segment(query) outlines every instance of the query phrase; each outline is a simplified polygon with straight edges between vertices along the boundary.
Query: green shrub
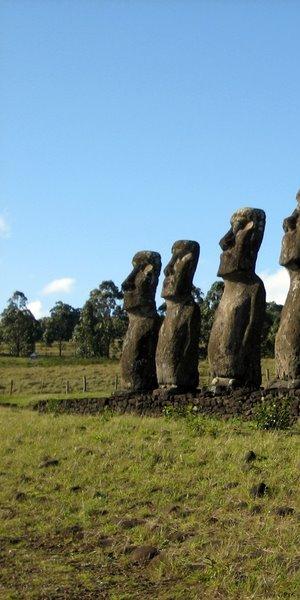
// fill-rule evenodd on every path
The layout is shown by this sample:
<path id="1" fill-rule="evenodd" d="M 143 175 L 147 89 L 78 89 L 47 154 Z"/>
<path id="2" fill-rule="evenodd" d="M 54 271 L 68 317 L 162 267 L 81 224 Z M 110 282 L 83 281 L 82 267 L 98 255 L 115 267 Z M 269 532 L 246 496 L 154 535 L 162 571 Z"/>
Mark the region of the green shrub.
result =
<path id="1" fill-rule="evenodd" d="M 261 404 L 256 407 L 253 416 L 258 428 L 266 430 L 287 430 L 292 424 L 293 420 L 291 414 L 291 399 L 286 397 L 279 398 L 265 397 Z"/>
<path id="2" fill-rule="evenodd" d="M 199 414 L 197 406 L 192 404 L 188 405 L 175 407 L 171 405 L 166 405 L 163 410 L 164 417 L 175 419 L 175 420 L 182 419 L 190 432 L 194 435 L 199 436 L 206 434 L 210 435 L 213 437 L 217 437 L 219 433 L 220 423 L 215 419 L 209 418 L 203 415 Z"/>

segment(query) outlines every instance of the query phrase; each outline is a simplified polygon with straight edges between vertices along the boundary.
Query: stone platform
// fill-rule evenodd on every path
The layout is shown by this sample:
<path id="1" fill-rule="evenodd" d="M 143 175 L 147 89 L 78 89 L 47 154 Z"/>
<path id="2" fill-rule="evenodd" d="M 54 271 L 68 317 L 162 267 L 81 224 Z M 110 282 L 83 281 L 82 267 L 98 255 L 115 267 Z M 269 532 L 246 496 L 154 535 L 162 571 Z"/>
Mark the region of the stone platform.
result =
<path id="1" fill-rule="evenodd" d="M 210 391 L 198 390 L 194 393 L 184 393 L 180 394 L 164 390 L 156 390 L 152 393 L 145 394 L 117 393 L 109 397 L 99 398 L 68 399 L 56 401 L 42 400 L 33 407 L 40 412 L 53 412 L 77 414 L 98 414 L 106 410 L 110 410 L 119 413 L 134 413 L 139 415 L 156 416 L 162 415 L 166 407 L 173 407 L 177 409 L 190 406 L 196 409 L 198 413 L 226 419 L 236 417 L 251 421 L 255 408 L 262 402 L 266 394 L 268 398 L 274 397 L 274 401 L 279 397 L 290 395 L 291 401 L 291 415 L 294 420 L 300 417 L 300 390 L 283 394 L 274 390 L 266 392 L 262 389 L 257 391 L 238 389 L 233 391 L 220 393 L 216 396 Z"/>

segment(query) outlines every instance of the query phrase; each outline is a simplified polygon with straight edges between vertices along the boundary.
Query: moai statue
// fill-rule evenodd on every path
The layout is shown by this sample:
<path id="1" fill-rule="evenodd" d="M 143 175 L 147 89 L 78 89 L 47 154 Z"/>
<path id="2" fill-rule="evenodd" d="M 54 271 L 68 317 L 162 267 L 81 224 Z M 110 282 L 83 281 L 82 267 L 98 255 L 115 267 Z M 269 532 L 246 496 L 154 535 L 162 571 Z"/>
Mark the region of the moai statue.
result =
<path id="1" fill-rule="evenodd" d="M 296 389 L 300 387 L 300 190 L 297 195 L 297 207 L 290 217 L 286 218 L 283 223 L 284 233 L 280 258 L 280 264 L 288 269 L 290 277 L 290 287 L 285 305 L 282 312 L 280 326 L 276 337 L 275 350 L 276 376 L 278 380 L 278 387 L 287 387 Z"/>
<path id="2" fill-rule="evenodd" d="M 263 239 L 266 217 L 263 210 L 250 208 L 242 208 L 232 215 L 230 231 L 219 241 L 222 251 L 218 275 L 224 279 L 225 283 L 224 292 L 215 316 L 208 347 L 208 354 L 214 389 L 236 387 L 259 388 L 261 384 L 261 375 L 260 352 L 262 328 L 265 316 L 266 298 L 264 285 L 260 278 L 255 274 L 255 268 L 258 252 Z"/>
<path id="3" fill-rule="evenodd" d="M 157 387 L 157 381 L 155 359 L 156 348 L 161 320 L 156 311 L 155 296 L 161 269 L 161 257 L 157 252 L 147 251 L 140 251 L 132 259 L 133 270 L 121 286 L 124 293 L 124 305 L 129 317 L 129 326 L 124 341 L 121 362 L 121 372 L 123 388 L 129 391 L 140 392 L 152 390 Z"/>
<path id="4" fill-rule="evenodd" d="M 199 244 L 194 241 L 176 241 L 172 248 L 172 257 L 164 272 L 165 277 L 161 296 L 166 300 L 166 315 L 160 330 L 156 356 L 157 375 L 159 387 L 181 391 L 187 391 L 196 389 L 199 381 L 198 364 L 200 325 L 200 310 L 192 296 L 193 277 L 197 266 L 200 250 Z"/>

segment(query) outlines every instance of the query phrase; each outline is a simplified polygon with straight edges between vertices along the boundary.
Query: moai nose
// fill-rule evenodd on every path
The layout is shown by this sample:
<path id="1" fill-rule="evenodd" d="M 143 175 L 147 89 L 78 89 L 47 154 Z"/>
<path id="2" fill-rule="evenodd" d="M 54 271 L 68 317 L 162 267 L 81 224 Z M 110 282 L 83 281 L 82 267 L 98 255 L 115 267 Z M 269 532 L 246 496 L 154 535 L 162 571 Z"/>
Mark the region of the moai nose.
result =
<path id="1" fill-rule="evenodd" d="M 235 236 L 232 229 L 230 229 L 220 241 L 219 243 L 222 250 L 225 251 L 230 248 L 234 246 L 235 240 Z"/>
<path id="2" fill-rule="evenodd" d="M 135 279 L 137 272 L 137 268 L 135 267 L 130 274 L 124 281 L 121 286 L 123 292 L 130 291 L 134 289 L 135 289 Z"/>
<path id="3" fill-rule="evenodd" d="M 175 259 L 173 258 L 172 258 L 167 265 L 164 270 L 164 274 L 166 277 L 172 274 L 174 270 Z"/>

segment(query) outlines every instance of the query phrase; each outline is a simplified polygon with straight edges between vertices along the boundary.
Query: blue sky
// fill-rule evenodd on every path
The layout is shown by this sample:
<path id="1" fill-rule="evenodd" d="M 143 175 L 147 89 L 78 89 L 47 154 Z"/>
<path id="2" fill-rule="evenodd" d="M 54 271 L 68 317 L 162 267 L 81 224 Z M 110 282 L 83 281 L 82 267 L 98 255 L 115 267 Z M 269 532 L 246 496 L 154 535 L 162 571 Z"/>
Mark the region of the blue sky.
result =
<path id="1" fill-rule="evenodd" d="M 228 230 L 230 215 L 242 205 L 266 209 L 267 228 L 258 263 L 258 272 L 264 274 L 269 296 L 278 300 L 284 297 L 288 278 L 278 268 L 283 219 L 295 208 L 295 196 L 300 184 L 300 117 L 299 38 L 300 2 L 290 0 L 2 0 L 0 7 L 1 135 L 0 244 L 1 293 L 0 310 L 14 290 L 19 289 L 26 293 L 36 314 L 44 314 L 59 299 L 81 307 L 91 290 L 104 279 L 112 279 L 119 285 L 129 272 L 133 253 L 143 249 L 160 251 L 165 266 L 169 258 L 171 245 L 176 239 L 195 239 L 201 243 L 201 257 L 195 281 L 205 291 L 216 278 L 219 258 L 218 240 Z"/>

